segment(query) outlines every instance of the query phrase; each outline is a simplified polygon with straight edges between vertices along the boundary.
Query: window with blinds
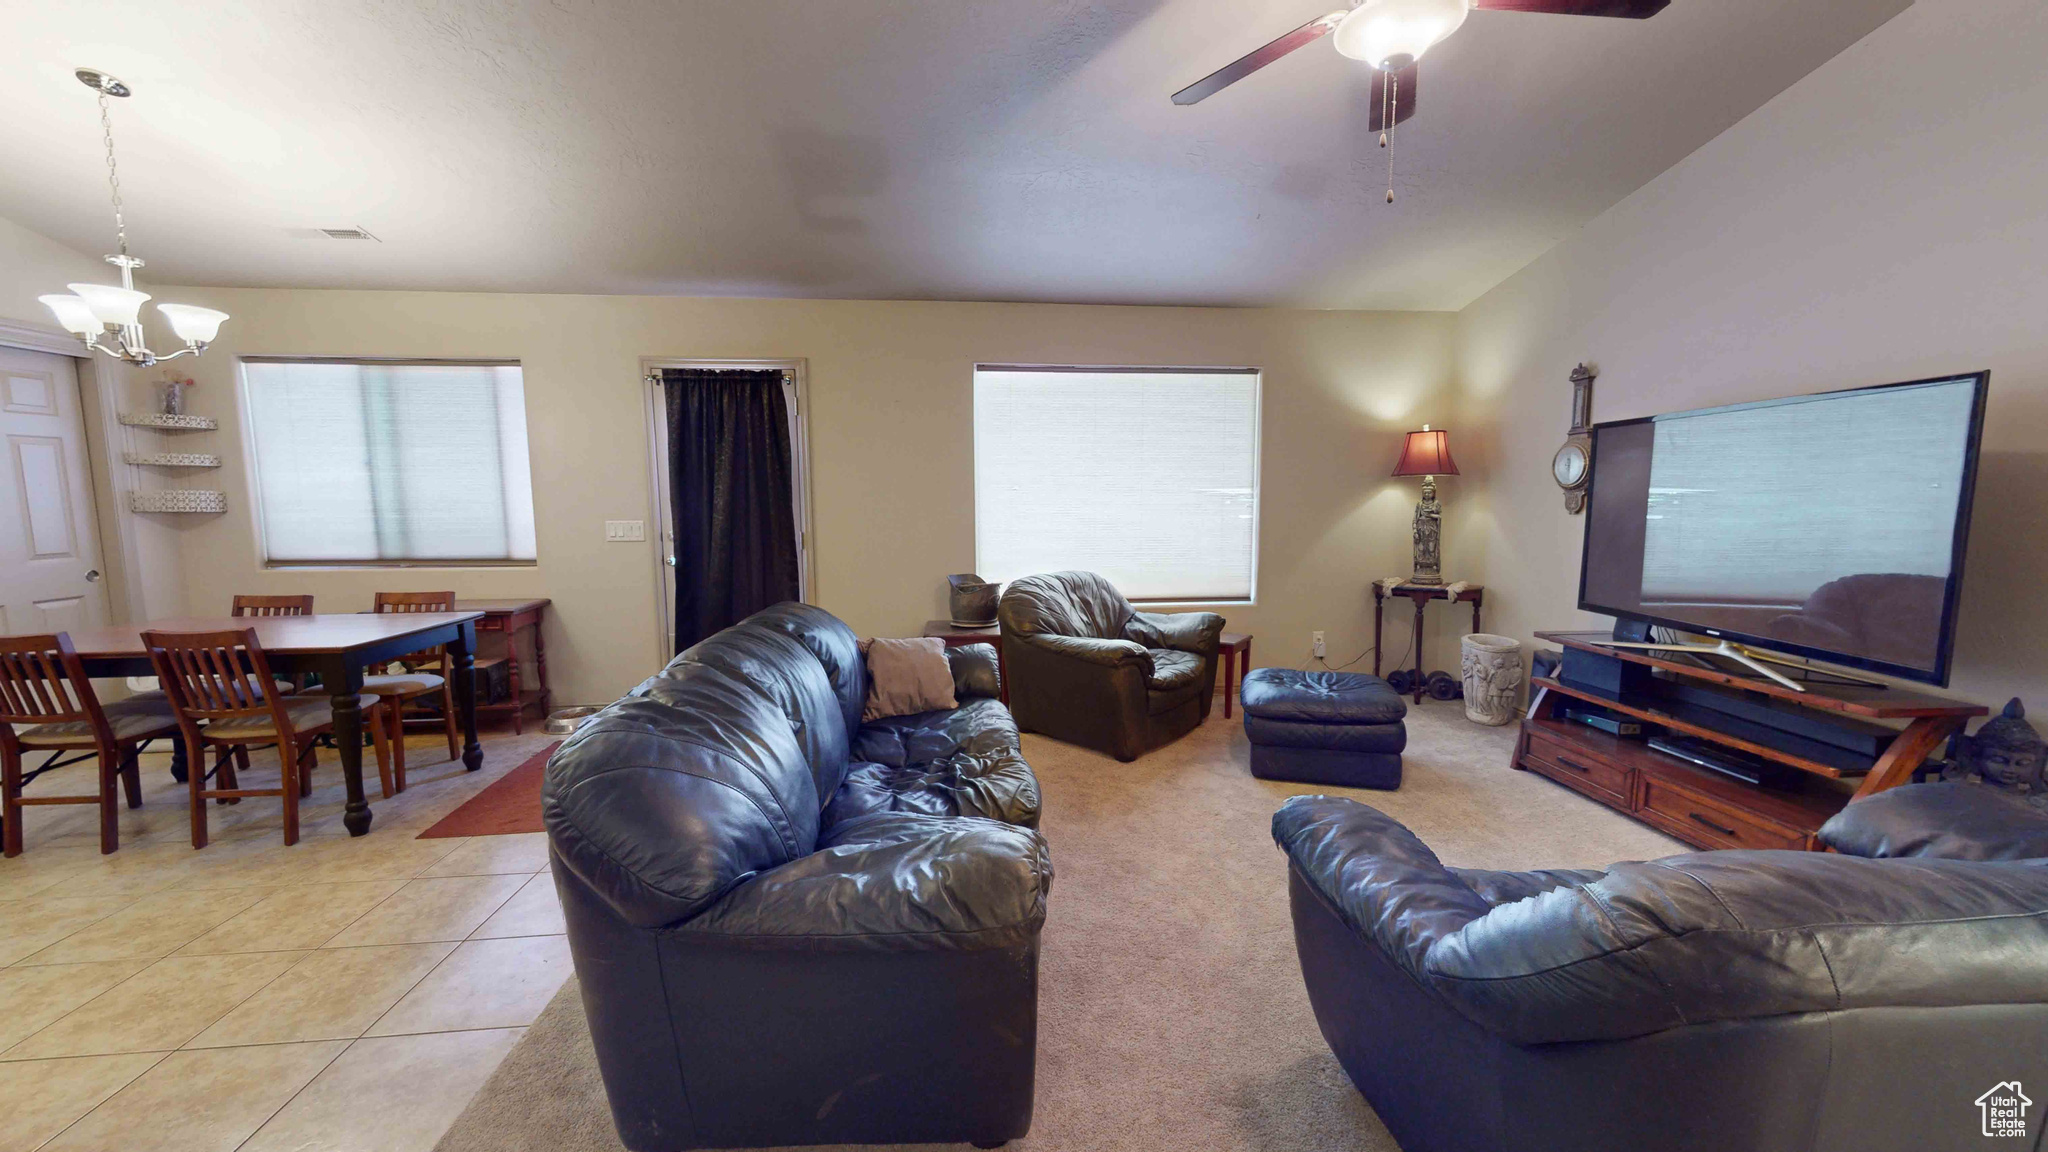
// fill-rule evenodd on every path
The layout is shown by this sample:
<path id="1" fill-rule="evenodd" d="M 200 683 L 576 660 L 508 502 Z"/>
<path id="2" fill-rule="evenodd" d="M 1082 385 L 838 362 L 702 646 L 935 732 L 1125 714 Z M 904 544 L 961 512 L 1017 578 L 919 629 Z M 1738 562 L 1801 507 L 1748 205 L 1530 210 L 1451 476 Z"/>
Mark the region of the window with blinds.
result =
<path id="1" fill-rule="evenodd" d="M 974 391 L 977 573 L 1002 582 L 1030 574 L 1070 569 L 1098 571 L 1133 600 L 1157 602 L 1251 601 L 1255 595 L 1257 545 L 1260 378 L 1255 370 L 1201 370 L 1150 368 L 1037 368 L 978 366 Z"/>
<path id="2" fill-rule="evenodd" d="M 247 432 L 263 554 L 271 565 L 533 562 L 536 549 L 521 366 L 515 363 L 397 362 L 245 358 L 242 367 Z"/>

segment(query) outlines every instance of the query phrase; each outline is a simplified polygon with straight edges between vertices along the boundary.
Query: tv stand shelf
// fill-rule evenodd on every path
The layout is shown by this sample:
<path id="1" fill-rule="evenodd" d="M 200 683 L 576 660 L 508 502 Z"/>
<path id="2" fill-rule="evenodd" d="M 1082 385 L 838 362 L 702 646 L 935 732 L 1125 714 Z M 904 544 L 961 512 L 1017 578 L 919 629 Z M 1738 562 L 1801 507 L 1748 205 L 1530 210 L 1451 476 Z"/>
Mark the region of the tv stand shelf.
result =
<path id="1" fill-rule="evenodd" d="M 1579 688 L 1553 679 L 1537 678 L 1531 682 L 1536 688 L 1552 691 L 1600 705 L 1610 710 L 1681 733 L 1702 738 L 1795 767 L 1820 776 L 1836 778 L 1854 774 L 1837 768 L 1784 753 L 1677 718 L 1649 707 L 1631 704 L 1604 694 Z"/>
<path id="2" fill-rule="evenodd" d="M 1815 848 L 1814 832 L 1847 802 L 1905 783 L 1924 760 L 1972 717 L 1987 714 L 1983 707 L 1902 690 L 1813 683 L 1803 692 L 1771 682 L 1698 666 L 1651 652 L 1610 647 L 1605 632 L 1537 632 L 1537 638 L 1655 669 L 1665 676 L 1736 688 L 1770 698 L 1779 705 L 1840 713 L 1866 719 L 1908 721 L 1851 794 L 1845 783 L 1859 775 L 1716 730 L 1711 724 L 1679 719 L 1660 710 L 1655 699 L 1634 699 L 1538 677 L 1512 766 L 1541 774 L 1701 848 Z M 1746 752 L 1801 771 L 1797 788 L 1765 787 L 1746 783 L 1563 718 L 1569 700 L 1583 700 L 1661 727 Z"/>

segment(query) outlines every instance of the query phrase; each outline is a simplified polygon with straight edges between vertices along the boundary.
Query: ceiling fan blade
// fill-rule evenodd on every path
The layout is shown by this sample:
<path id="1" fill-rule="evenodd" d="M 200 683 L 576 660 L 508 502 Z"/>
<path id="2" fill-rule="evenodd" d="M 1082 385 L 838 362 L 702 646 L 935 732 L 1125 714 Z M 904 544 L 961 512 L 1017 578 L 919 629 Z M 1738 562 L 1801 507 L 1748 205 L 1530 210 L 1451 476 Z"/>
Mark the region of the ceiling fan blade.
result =
<path id="1" fill-rule="evenodd" d="M 1349 13 L 1348 9 L 1320 17 L 1244 56 L 1174 94 L 1171 98 L 1175 105 L 1192 105 L 1301 47 L 1326 35 Z"/>
<path id="2" fill-rule="evenodd" d="M 1654 16 L 1668 6 L 1670 0 L 1472 0 L 1472 8 L 1476 9 L 1644 19 Z"/>
<path id="3" fill-rule="evenodd" d="M 1412 64 L 1394 74 L 1397 78 L 1394 124 L 1398 125 L 1409 119 L 1415 113 L 1418 64 Z M 1372 73 L 1371 104 L 1369 131 L 1378 132 L 1385 129 L 1383 110 L 1386 104 L 1386 87 L 1388 73 L 1374 68 Z"/>

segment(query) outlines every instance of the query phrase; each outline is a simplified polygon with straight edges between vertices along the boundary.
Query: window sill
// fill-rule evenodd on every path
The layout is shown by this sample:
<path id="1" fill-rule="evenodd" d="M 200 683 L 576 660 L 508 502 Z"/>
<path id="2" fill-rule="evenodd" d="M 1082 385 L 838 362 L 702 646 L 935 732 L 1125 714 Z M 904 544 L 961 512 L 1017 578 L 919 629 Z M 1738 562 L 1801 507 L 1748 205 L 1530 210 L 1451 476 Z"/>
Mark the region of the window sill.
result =
<path id="1" fill-rule="evenodd" d="M 266 561 L 263 565 L 264 571 L 352 571 L 375 570 L 446 570 L 502 568 L 538 568 L 537 560 L 391 560 L 385 561 Z"/>

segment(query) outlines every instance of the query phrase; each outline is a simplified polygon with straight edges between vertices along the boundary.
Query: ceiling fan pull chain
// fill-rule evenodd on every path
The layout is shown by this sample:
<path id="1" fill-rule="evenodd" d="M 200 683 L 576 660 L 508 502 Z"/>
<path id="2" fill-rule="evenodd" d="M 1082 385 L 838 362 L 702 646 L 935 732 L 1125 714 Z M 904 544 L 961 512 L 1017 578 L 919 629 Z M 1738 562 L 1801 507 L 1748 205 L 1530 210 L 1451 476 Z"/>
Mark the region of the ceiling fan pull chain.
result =
<path id="1" fill-rule="evenodd" d="M 1398 73 L 1389 69 L 1386 73 L 1387 109 L 1383 116 L 1383 143 L 1387 150 L 1388 166 L 1388 187 L 1386 201 L 1389 205 L 1395 202 L 1394 186 L 1394 156 L 1391 144 L 1391 136 L 1398 107 Z"/>
<path id="2" fill-rule="evenodd" d="M 1388 126 L 1391 124 L 1388 118 L 1387 93 L 1386 85 L 1382 82 L 1381 89 L 1381 98 L 1380 109 L 1382 116 L 1382 130 L 1379 136 L 1379 146 L 1383 149 L 1387 148 L 1389 144 Z"/>
<path id="3" fill-rule="evenodd" d="M 1382 84 L 1381 98 L 1382 130 L 1379 136 L 1379 146 L 1384 149 L 1388 147 L 1389 143 L 1387 110 L 1386 87 Z"/>

